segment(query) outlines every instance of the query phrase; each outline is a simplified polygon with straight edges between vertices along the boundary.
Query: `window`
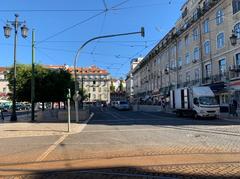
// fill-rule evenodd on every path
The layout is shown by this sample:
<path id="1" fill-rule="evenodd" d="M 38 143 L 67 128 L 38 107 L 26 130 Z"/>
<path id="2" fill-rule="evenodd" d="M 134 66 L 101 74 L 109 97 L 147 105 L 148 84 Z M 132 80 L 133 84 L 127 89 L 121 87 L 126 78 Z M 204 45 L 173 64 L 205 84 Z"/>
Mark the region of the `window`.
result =
<path id="1" fill-rule="evenodd" d="M 182 67 L 182 58 L 180 56 L 178 59 L 178 67 Z"/>
<path id="2" fill-rule="evenodd" d="M 97 91 L 96 90 L 93 86 L 93 92 Z"/>
<path id="3" fill-rule="evenodd" d="M 195 28 L 193 31 L 193 39 L 194 41 L 198 40 L 199 35 L 198 34 L 198 28 Z"/>
<path id="4" fill-rule="evenodd" d="M 199 81 L 200 77 L 200 74 L 199 69 L 195 69 L 195 80 L 198 81 Z"/>
<path id="5" fill-rule="evenodd" d="M 238 13 L 236 12 L 240 11 L 240 0 L 232 0 L 233 14 Z"/>
<path id="6" fill-rule="evenodd" d="M 181 39 L 178 43 L 177 48 L 178 46 L 178 54 L 181 54 L 182 52 L 182 41 Z"/>
<path id="7" fill-rule="evenodd" d="M 99 86 L 98 91 L 101 92 L 101 87 L 100 88 Z"/>
<path id="8" fill-rule="evenodd" d="M 218 10 L 216 13 L 216 24 L 219 25 L 223 23 L 224 19 L 223 20 L 224 14 L 223 10 Z"/>
<path id="9" fill-rule="evenodd" d="M 176 51 L 176 46 L 173 46 L 171 49 L 170 54 L 171 52 L 171 57 L 175 57 Z"/>
<path id="10" fill-rule="evenodd" d="M 93 99 L 96 99 L 96 94 L 93 94 Z"/>
<path id="11" fill-rule="evenodd" d="M 238 39 L 240 39 L 240 23 L 236 24 L 234 27 L 234 31 L 237 36 Z"/>
<path id="12" fill-rule="evenodd" d="M 179 74 L 178 77 L 179 83 L 182 83 L 182 74 Z"/>
<path id="13" fill-rule="evenodd" d="M 6 87 L 3 87 L 3 93 L 6 93 Z"/>
<path id="14" fill-rule="evenodd" d="M 199 12 L 198 14 L 199 10 L 200 9 L 196 9 L 193 14 L 193 19 L 196 20 L 198 19 L 198 16 Z"/>
<path id="15" fill-rule="evenodd" d="M 239 53 L 237 54 L 236 55 L 236 61 L 235 62 L 237 66 L 240 66 L 240 53 Z"/>
<path id="16" fill-rule="evenodd" d="M 219 49 L 224 47 L 224 33 L 223 32 L 217 35 L 217 48 Z"/>
<path id="17" fill-rule="evenodd" d="M 188 47 L 189 45 L 189 36 L 187 34 L 185 37 L 185 46 Z"/>
<path id="18" fill-rule="evenodd" d="M 186 61 L 186 64 L 189 64 L 190 62 L 190 57 L 189 53 L 186 53 L 185 57 Z"/>
<path id="19" fill-rule="evenodd" d="M 186 73 L 186 82 L 190 82 L 191 78 L 190 77 L 190 71 L 189 71 L 187 72 Z"/>
<path id="20" fill-rule="evenodd" d="M 210 41 L 209 40 L 205 42 L 204 45 L 204 50 L 206 55 L 209 54 L 211 49 L 210 48 Z"/>
<path id="21" fill-rule="evenodd" d="M 207 77 L 208 79 L 211 75 L 211 64 L 209 64 L 205 65 L 206 78 Z"/>
<path id="22" fill-rule="evenodd" d="M 224 74 L 226 71 L 226 59 L 223 59 L 219 60 L 219 74 Z"/>
<path id="23" fill-rule="evenodd" d="M 96 81 L 93 81 L 94 86 L 96 83 Z"/>
<path id="24" fill-rule="evenodd" d="M 206 19 L 203 23 L 203 31 L 204 33 L 208 33 L 209 31 L 209 19 Z"/>
<path id="25" fill-rule="evenodd" d="M 200 58 L 200 52 L 198 47 L 197 46 L 194 50 L 194 60 L 199 60 Z"/>
<path id="26" fill-rule="evenodd" d="M 172 60 L 170 64 L 171 65 L 171 69 L 174 69 L 176 66 L 176 64 L 174 60 Z"/>

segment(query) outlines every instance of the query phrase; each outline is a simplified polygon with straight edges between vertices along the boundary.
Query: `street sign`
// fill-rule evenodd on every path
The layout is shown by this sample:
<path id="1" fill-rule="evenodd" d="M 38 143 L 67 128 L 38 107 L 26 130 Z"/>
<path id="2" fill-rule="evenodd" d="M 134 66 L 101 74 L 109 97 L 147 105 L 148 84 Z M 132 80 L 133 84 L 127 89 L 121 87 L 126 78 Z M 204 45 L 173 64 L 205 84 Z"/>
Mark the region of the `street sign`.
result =
<path id="1" fill-rule="evenodd" d="M 77 93 L 76 92 L 73 96 L 73 100 L 76 101 L 80 101 L 81 100 L 81 96 Z"/>
<path id="2" fill-rule="evenodd" d="M 68 90 L 67 99 L 70 99 L 71 97 L 71 93 L 69 88 Z"/>

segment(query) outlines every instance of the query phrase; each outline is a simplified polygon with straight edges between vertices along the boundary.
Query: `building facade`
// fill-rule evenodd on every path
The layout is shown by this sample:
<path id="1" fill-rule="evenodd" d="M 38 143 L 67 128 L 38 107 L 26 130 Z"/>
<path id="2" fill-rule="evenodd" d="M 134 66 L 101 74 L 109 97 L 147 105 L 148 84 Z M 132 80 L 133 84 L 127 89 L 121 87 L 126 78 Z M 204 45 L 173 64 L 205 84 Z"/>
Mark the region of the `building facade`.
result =
<path id="1" fill-rule="evenodd" d="M 240 98 L 240 36 L 240 0 L 188 0 L 181 8 L 182 15 L 178 20 L 175 25 L 165 36 L 144 58 L 133 71 L 134 96 L 136 101 L 142 100 L 150 97 L 153 102 L 165 97 L 167 102 L 169 98 L 169 91 L 175 88 L 191 86 L 210 86 L 216 95 L 218 100 L 221 105 L 226 105 L 230 102 L 231 98 L 236 98 L 239 102 Z M 232 44 L 230 38 L 234 32 L 237 38 L 237 44 Z"/>
<path id="2" fill-rule="evenodd" d="M 105 102 L 109 103 L 110 101 L 110 86 L 111 82 L 110 79 L 110 74 L 105 70 L 99 68 L 95 66 L 90 66 L 92 67 L 81 68 L 77 68 L 77 78 L 79 83 L 79 87 L 80 89 L 83 88 L 86 93 L 88 96 L 88 97 L 85 102 Z M 74 69 L 72 68 L 66 67 L 66 69 L 68 69 L 73 76 L 74 74 Z"/>
<path id="3" fill-rule="evenodd" d="M 92 67 L 81 68 L 77 68 L 77 77 L 79 85 L 79 88 L 83 88 L 88 96 L 86 102 L 95 102 L 99 101 L 110 102 L 110 76 L 108 72 L 95 66 L 90 66 Z M 8 82 L 6 76 L 8 72 L 8 68 L 0 67 L 0 98 L 3 99 L 7 99 L 10 92 L 8 86 Z M 74 71 L 73 67 L 69 67 L 66 65 L 43 65 L 43 67 L 50 69 L 56 70 L 59 69 L 65 69 L 69 71 L 73 76 L 74 79 Z"/>
<path id="4" fill-rule="evenodd" d="M 126 80 L 126 95 L 128 100 L 132 103 L 134 98 L 133 99 L 134 93 L 134 85 L 133 74 L 132 74 L 134 70 L 141 61 L 144 58 L 134 58 L 133 60 L 132 58 L 130 65 L 130 69 L 129 74 L 128 72 L 125 82 Z"/>
<path id="5" fill-rule="evenodd" d="M 4 67 L 0 67 L 0 99 L 4 99 L 4 100 L 8 99 L 8 95 L 10 91 L 9 90 L 7 76 L 8 69 Z"/>

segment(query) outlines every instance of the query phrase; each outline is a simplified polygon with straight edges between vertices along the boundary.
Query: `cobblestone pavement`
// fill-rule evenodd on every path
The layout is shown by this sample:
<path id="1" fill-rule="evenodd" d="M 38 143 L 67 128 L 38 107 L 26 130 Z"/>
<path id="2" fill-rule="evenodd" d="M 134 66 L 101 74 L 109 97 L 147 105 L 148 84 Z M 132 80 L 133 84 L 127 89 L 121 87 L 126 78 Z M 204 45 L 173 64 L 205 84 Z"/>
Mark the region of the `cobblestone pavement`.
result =
<path id="1" fill-rule="evenodd" d="M 69 136 L 58 144 L 44 159 L 45 164 L 40 164 L 35 166 L 43 165 L 41 167 L 47 166 L 56 162 L 56 166 L 58 166 L 57 162 L 62 163 L 59 172 L 47 172 L 43 169 L 41 174 L 36 174 L 42 170 L 37 169 L 34 174 L 14 177 L 43 178 L 185 178 L 217 178 L 240 178 L 240 123 L 236 122 L 221 120 L 194 120 L 190 118 L 177 118 L 171 114 L 157 113 L 148 113 L 125 111 L 118 111 L 110 109 L 104 112 L 95 110 L 95 115 L 81 133 Z M 76 171 L 66 172 L 61 172 L 65 167 L 75 167 Z"/>

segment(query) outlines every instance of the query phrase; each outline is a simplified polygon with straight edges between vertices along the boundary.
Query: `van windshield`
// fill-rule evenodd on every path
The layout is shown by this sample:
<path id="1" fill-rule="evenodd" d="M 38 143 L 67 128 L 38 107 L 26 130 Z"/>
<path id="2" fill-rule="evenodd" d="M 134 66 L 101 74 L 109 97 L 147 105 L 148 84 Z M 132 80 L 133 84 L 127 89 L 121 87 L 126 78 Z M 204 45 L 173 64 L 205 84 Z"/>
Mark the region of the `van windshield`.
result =
<path id="1" fill-rule="evenodd" d="M 120 104 L 127 104 L 127 102 L 125 102 L 121 101 Z"/>
<path id="2" fill-rule="evenodd" d="M 207 96 L 203 96 L 205 97 L 199 97 L 199 100 L 200 104 L 205 105 L 217 105 L 218 104 L 215 98 L 216 97 Z"/>

